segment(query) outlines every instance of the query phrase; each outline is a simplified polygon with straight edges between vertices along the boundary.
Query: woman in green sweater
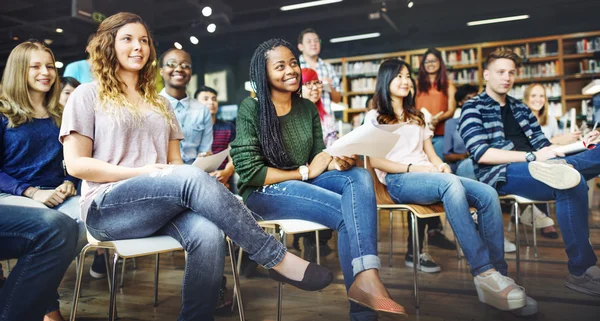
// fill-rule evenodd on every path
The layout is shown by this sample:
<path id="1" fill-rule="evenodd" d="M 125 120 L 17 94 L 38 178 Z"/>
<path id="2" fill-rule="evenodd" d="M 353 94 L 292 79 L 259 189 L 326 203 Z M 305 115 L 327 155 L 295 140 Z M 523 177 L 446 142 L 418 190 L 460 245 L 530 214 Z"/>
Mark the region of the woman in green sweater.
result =
<path id="1" fill-rule="evenodd" d="M 258 99 L 247 98 L 241 103 L 238 113 L 236 138 L 231 144 L 231 153 L 236 170 L 240 176 L 240 193 L 249 208 L 264 219 L 300 219 L 319 223 L 338 231 L 338 252 L 350 303 L 351 320 L 377 320 L 377 314 L 373 310 L 397 314 L 405 314 L 403 307 L 393 301 L 379 277 L 378 272 L 381 265 L 377 255 L 376 224 L 376 203 L 371 176 L 365 169 L 354 167 L 354 158 L 333 158 L 325 152 L 319 115 L 316 106 L 308 100 L 301 98 L 301 69 L 289 43 L 281 39 L 271 39 L 258 46 L 251 60 L 250 79 Z"/>

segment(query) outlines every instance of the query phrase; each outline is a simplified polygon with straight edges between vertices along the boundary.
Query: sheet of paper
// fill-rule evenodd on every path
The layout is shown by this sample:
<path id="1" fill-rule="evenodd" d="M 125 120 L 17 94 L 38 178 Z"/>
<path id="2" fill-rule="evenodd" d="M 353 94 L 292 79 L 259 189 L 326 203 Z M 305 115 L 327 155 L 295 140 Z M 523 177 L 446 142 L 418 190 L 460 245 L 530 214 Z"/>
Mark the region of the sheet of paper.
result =
<path id="1" fill-rule="evenodd" d="M 213 155 L 203 157 L 199 157 L 194 161 L 192 165 L 197 167 L 207 172 L 212 172 L 216 170 L 229 154 L 230 148 L 227 149 Z"/>
<path id="2" fill-rule="evenodd" d="M 380 158 L 384 158 L 395 145 L 401 136 L 392 132 L 398 125 L 376 125 L 372 123 L 367 123 L 355 129 L 351 132 L 343 136 L 328 148 L 323 150 L 332 156 L 342 156 L 363 155 Z"/>

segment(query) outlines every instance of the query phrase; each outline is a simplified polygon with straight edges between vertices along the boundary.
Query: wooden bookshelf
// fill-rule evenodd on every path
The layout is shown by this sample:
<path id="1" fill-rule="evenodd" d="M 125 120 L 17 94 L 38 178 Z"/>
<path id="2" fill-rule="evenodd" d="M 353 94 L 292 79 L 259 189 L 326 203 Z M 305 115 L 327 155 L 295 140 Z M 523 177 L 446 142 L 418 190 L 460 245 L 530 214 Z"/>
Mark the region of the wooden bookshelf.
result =
<path id="1" fill-rule="evenodd" d="M 474 81 L 469 78 L 462 82 L 478 86 L 483 89 L 485 82 L 483 78 L 484 61 L 488 54 L 498 48 L 513 48 L 521 53 L 523 60 L 523 65 L 532 68 L 524 70 L 535 70 L 535 65 L 544 65 L 538 69 L 545 70 L 555 68 L 554 72 L 550 72 L 548 77 L 528 77 L 516 79 L 515 84 L 559 82 L 561 89 L 561 96 L 548 99 L 554 102 L 561 102 L 563 113 L 574 107 L 581 114 L 581 101 L 591 99 L 590 95 L 582 95 L 581 90 L 592 78 L 600 78 L 600 59 L 596 58 L 600 53 L 592 52 L 590 48 L 582 48 L 582 45 L 595 45 L 594 40 L 600 36 L 600 31 L 594 31 L 523 39 L 457 45 L 436 48 L 450 56 L 455 53 L 462 58 L 452 63 L 446 63 L 448 71 L 458 73 L 466 70 L 470 78 L 476 70 L 476 76 Z M 374 66 L 389 58 L 400 58 L 411 64 L 413 74 L 418 67 L 412 63 L 420 60 L 427 49 L 413 49 L 402 51 L 332 59 L 326 60 L 331 63 L 342 64 L 342 102 L 351 108 L 344 112 L 344 121 L 349 121 L 349 116 L 366 111 L 365 106 L 352 106 L 350 102 L 352 98 L 360 95 L 371 96 L 375 93 L 371 90 L 352 90 L 351 81 L 356 79 L 377 77 Z M 371 62 L 373 68 L 362 74 L 351 73 L 347 75 L 347 68 L 354 63 L 364 63 Z M 463 63 L 462 57 L 465 53 L 469 54 L 467 63 Z M 586 64 L 597 69 L 582 71 Z M 595 60 L 598 64 L 594 65 L 591 60 Z M 594 49 L 600 52 L 600 47 Z"/>

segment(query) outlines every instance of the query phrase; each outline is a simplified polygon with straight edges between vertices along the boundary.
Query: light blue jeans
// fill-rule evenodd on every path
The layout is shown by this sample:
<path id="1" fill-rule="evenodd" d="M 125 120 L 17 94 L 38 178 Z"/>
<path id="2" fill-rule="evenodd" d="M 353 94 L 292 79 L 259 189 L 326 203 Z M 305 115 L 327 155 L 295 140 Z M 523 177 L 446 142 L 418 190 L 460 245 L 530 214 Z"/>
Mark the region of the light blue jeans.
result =
<path id="1" fill-rule="evenodd" d="M 106 240 L 138 238 L 154 235 L 169 235 L 176 239 L 186 251 L 187 255 L 182 292 L 182 309 L 178 320 L 214 320 L 213 315 L 222 278 L 225 252 L 223 232 L 248 252 L 251 258 L 267 268 L 272 268 L 282 260 L 287 250 L 271 235 L 266 234 L 256 222 L 254 215 L 219 182 L 205 172 L 192 165 L 179 165 L 169 167 L 148 175 L 144 175 L 121 181 L 95 198 L 88 212 L 86 222 L 89 232 L 97 239 Z"/>
<path id="2" fill-rule="evenodd" d="M 292 180 L 265 186 L 250 194 L 246 203 L 249 208 L 266 220 L 277 219 L 300 219 L 318 223 L 338 231 L 338 251 L 346 288 L 349 289 L 357 274 L 368 269 L 379 269 L 381 264 L 377 254 L 377 219 L 376 202 L 372 178 L 369 172 L 361 168 L 353 168 L 347 171 L 328 171 L 311 180 L 305 182 Z M 351 302 L 350 316 L 352 320 L 373 320 L 374 311 Z"/>
<path id="3" fill-rule="evenodd" d="M 474 276 L 494 268 L 504 275 L 507 275 L 507 264 L 504 258 L 504 234 L 502 216 L 498 195 L 493 188 L 485 184 L 470 179 L 442 173 L 416 173 L 386 174 L 386 183 L 391 197 L 397 203 L 413 203 L 425 205 L 442 202 L 449 222 L 470 266 L 470 272 Z M 470 205 L 477 209 L 479 229 L 478 233 L 470 213 Z"/>

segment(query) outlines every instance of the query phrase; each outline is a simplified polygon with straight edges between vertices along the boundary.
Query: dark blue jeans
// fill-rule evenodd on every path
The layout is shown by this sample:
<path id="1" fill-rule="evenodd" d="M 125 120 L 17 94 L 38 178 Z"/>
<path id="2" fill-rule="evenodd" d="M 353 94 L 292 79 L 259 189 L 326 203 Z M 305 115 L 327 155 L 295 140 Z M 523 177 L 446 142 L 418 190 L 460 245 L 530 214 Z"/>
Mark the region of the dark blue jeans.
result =
<path id="1" fill-rule="evenodd" d="M 347 171 L 328 171 L 311 180 L 305 182 L 292 180 L 265 186 L 250 194 L 246 203 L 249 208 L 266 220 L 275 219 L 300 219 L 318 223 L 338 231 L 338 251 L 346 288 L 350 287 L 354 280 L 355 275 L 367 269 L 379 269 L 381 265 L 377 253 L 376 203 L 372 179 L 370 174 L 362 168 L 353 168 Z M 373 320 L 375 312 L 355 304 L 351 303 L 350 315 L 352 320 Z"/>
<path id="2" fill-rule="evenodd" d="M 13 269 L 0 292 L 0 320 L 42 320 L 48 309 L 56 300 L 56 294 L 57 288 L 66 270 L 71 263 L 74 256 L 78 238 L 78 225 L 73 219 L 55 210 L 0 205 L 0 260 L 17 258 L 18 262 Z"/>
<path id="3" fill-rule="evenodd" d="M 390 174 L 386 175 L 386 182 L 390 196 L 397 204 L 412 203 L 427 205 L 442 202 L 449 222 L 470 266 L 470 272 L 474 276 L 494 268 L 504 275 L 507 275 L 507 264 L 504 258 L 504 235 L 501 209 L 496 191 L 490 186 L 471 179 L 443 173 L 412 173 Z M 470 205 L 477 209 L 478 217 L 479 233 L 478 233 L 470 213 Z"/>
<path id="4" fill-rule="evenodd" d="M 153 235 L 169 235 L 178 240 L 187 253 L 182 293 L 182 309 L 178 320 L 212 320 L 222 278 L 225 252 L 223 232 L 248 252 L 251 258 L 267 268 L 272 268 L 282 260 L 287 250 L 273 236 L 266 234 L 256 222 L 252 213 L 221 184 L 217 180 L 198 168 L 188 165 L 180 165 L 167 168 L 149 175 L 138 176 L 118 183 L 95 198 L 88 212 L 86 223 L 91 234 L 99 240 L 107 240 L 137 238 Z"/>
<path id="5" fill-rule="evenodd" d="M 589 233 L 588 218 L 589 214 L 588 203 L 588 187 L 585 181 L 600 175 L 600 147 L 563 158 L 582 174 L 581 182 L 573 188 L 565 190 L 557 190 L 537 180 L 533 179 L 529 172 L 527 163 L 512 163 L 507 166 L 506 177 L 506 183 L 499 183 L 497 189 L 500 195 L 513 194 L 536 200 L 555 200 L 557 218 L 562 234 L 568 258 L 568 268 L 570 273 L 579 276 L 584 274 L 587 269 L 597 263 L 597 259 L 589 239 Z"/>

